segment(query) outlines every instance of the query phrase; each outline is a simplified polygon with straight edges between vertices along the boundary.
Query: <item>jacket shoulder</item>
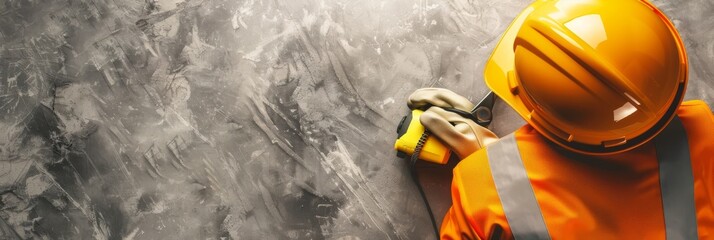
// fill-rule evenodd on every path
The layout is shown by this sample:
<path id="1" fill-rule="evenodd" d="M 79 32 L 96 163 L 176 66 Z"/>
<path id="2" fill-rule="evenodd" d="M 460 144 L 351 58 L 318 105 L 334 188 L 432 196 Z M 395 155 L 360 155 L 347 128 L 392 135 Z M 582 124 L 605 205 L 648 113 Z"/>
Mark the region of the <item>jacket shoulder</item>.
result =
<path id="1" fill-rule="evenodd" d="M 677 114 L 684 123 L 685 125 L 689 125 L 692 127 L 705 127 L 705 131 L 708 129 L 714 131 L 714 128 L 711 127 L 714 126 L 714 115 L 711 109 L 707 104 L 707 103 L 701 100 L 689 100 L 691 101 L 686 101 L 681 104 L 677 112 Z"/>
<path id="2" fill-rule="evenodd" d="M 712 111 L 710 107 L 705 101 L 701 100 L 689 100 L 681 103 L 679 110 L 680 111 L 693 111 L 691 110 L 698 111 L 702 111 L 703 113 L 707 113 L 711 116 L 712 115 Z"/>

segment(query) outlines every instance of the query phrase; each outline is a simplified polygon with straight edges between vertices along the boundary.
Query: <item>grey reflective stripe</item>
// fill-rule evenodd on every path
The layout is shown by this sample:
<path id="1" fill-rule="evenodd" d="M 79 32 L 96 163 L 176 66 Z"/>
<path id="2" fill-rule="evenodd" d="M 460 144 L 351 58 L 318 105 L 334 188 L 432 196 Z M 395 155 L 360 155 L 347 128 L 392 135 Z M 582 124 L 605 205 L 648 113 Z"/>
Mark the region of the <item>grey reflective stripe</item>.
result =
<path id="1" fill-rule="evenodd" d="M 688 140 L 685 129 L 680 119 L 676 116 L 671 122 L 655 139 L 656 152 L 659 164 L 659 172 L 661 192 L 667 239 L 698 239 L 696 214 L 694 196 L 694 183 L 691 164 Z"/>
<path id="2" fill-rule="evenodd" d="M 487 151 L 488 159 L 493 179 L 510 228 L 515 239 L 522 240 L 529 239 L 550 239 L 550 237 L 529 179 L 520 156 L 514 135 L 510 134 L 499 141 L 488 146 Z"/>

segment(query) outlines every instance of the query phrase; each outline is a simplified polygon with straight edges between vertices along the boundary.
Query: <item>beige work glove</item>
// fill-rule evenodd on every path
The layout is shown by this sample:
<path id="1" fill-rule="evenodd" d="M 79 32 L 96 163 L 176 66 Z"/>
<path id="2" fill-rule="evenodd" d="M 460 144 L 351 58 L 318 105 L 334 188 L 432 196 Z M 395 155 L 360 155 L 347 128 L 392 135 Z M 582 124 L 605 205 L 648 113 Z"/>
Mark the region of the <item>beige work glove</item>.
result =
<path id="1" fill-rule="evenodd" d="M 455 113 L 442 109 L 446 107 L 456 108 L 464 111 L 469 112 L 475 107 L 469 100 L 447 89 L 439 88 L 423 88 L 417 90 L 409 96 L 408 105 L 411 109 L 422 109 L 429 107 L 420 117 L 420 123 L 461 158 L 463 158 L 493 142 L 498 141 L 498 136 L 489 130 L 479 125 L 472 120 L 461 116 Z"/>

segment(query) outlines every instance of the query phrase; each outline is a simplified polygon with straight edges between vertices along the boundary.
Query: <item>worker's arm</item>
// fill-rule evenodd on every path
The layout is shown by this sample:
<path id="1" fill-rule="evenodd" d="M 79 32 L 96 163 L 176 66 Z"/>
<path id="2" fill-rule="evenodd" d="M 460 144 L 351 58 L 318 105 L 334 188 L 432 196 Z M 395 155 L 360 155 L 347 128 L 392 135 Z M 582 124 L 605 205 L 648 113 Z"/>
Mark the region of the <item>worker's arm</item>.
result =
<path id="1" fill-rule="evenodd" d="M 442 221 L 440 234 L 442 239 L 486 239 L 490 240 L 513 239 L 513 236 L 509 232 L 507 223 L 489 167 L 488 162 L 488 157 L 486 151 L 477 151 L 459 163 L 453 170 L 453 178 L 451 186 L 451 193 L 452 205 Z"/>
<path id="2" fill-rule="evenodd" d="M 452 206 L 447 213 L 444 218 L 441 226 L 440 233 L 440 239 L 450 240 L 453 239 L 481 239 L 476 235 L 474 234 L 468 226 L 463 217 L 463 214 L 454 209 L 456 206 Z"/>
<path id="3" fill-rule="evenodd" d="M 461 198 L 462 198 L 460 188 L 459 190 L 458 185 L 453 182 L 451 187 L 452 205 L 444 217 L 439 233 L 440 233 L 440 239 L 445 239 L 449 240 L 454 239 L 480 239 L 472 227 L 469 223 L 462 205 Z M 459 181 L 458 179 L 454 179 L 454 181 Z"/>
<path id="4" fill-rule="evenodd" d="M 468 99 L 449 90 L 440 88 L 425 88 L 416 90 L 409 98 L 408 103 L 409 107 L 413 109 L 430 107 L 420 116 L 420 121 L 424 127 L 462 158 L 464 158 L 494 141 L 498 140 L 497 136 L 489 130 L 477 124 L 472 120 L 452 112 L 447 111 L 441 108 L 455 108 L 469 112 L 475 107 Z"/>

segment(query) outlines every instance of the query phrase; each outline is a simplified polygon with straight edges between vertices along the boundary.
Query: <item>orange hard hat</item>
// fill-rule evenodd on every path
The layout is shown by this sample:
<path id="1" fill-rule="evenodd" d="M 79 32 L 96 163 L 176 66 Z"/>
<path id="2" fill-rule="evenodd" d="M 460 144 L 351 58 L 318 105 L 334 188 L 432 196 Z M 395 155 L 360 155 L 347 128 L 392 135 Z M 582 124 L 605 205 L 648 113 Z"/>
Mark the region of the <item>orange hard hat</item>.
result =
<path id="1" fill-rule="evenodd" d="M 581 153 L 598 155 L 622 152 L 636 147 L 653 138 L 669 123 L 682 100 L 687 82 L 688 66 L 684 45 L 673 25 L 661 11 L 646 0 L 537 0 L 523 11 L 514 21 L 502 37 L 485 68 L 485 81 L 492 90 L 519 113 L 527 122 L 548 139 L 569 150 Z"/>

